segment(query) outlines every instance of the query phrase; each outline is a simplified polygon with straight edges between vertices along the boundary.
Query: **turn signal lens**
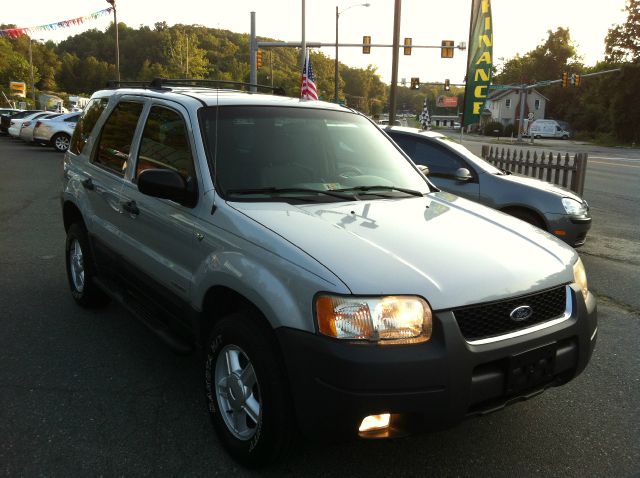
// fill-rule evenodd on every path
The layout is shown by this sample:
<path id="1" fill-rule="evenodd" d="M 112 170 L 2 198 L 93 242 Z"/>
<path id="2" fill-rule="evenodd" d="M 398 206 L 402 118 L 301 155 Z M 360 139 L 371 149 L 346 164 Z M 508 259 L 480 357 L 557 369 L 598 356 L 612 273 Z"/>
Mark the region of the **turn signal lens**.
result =
<path id="1" fill-rule="evenodd" d="M 316 300 L 316 315 L 320 333 L 332 337 L 341 339 L 374 341 L 383 344 L 410 344 L 429 341 L 432 331 L 432 311 L 424 299 L 414 296 L 390 296 L 374 298 L 368 297 L 340 296 L 321 295 Z"/>
<path id="2" fill-rule="evenodd" d="M 577 262 L 574 264 L 573 269 L 574 277 L 574 281 L 580 288 L 582 293 L 585 300 L 586 301 L 588 294 L 588 287 L 586 273 L 584 266 L 580 258 L 578 258 Z"/>

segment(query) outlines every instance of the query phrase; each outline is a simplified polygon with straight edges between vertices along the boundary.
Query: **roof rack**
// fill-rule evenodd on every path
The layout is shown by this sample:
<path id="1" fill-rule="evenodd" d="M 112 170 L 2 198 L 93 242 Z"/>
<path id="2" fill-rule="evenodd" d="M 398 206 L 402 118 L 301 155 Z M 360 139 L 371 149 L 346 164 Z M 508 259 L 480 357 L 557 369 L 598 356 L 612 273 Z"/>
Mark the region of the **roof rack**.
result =
<path id="1" fill-rule="evenodd" d="M 236 89 L 242 89 L 250 91 L 252 87 L 258 89 L 270 91 L 275 95 L 286 96 L 285 88 L 252 83 L 221 80 L 193 79 L 177 79 L 155 78 L 150 81 L 123 81 L 111 80 L 107 81 L 107 88 L 111 89 L 120 88 L 137 88 L 163 90 L 170 90 L 169 86 L 192 86 L 210 88 L 227 86 Z"/>

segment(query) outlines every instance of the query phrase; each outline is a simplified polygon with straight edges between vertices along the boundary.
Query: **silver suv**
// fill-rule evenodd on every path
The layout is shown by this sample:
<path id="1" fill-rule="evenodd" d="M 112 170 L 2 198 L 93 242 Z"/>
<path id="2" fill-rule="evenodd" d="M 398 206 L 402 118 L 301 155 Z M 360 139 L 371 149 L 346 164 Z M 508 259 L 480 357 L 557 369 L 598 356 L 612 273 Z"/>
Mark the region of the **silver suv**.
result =
<path id="1" fill-rule="evenodd" d="M 571 380 L 585 368 L 594 348 L 597 329 L 596 299 L 588 290 L 584 268 L 575 250 L 543 231 L 507 215 L 437 189 L 375 124 L 359 113 L 333 104 L 207 87 L 198 83 L 157 81 L 139 87 L 111 88 L 95 93 L 77 125 L 65 158 L 62 200 L 68 278 L 73 297 L 81 307 L 99 307 L 114 299 L 180 352 L 202 351 L 209 413 L 221 441 L 234 458 L 253 467 L 278 459 L 291 447 L 295 436 L 385 438 L 461 421 L 465 417 L 489 412 Z"/>

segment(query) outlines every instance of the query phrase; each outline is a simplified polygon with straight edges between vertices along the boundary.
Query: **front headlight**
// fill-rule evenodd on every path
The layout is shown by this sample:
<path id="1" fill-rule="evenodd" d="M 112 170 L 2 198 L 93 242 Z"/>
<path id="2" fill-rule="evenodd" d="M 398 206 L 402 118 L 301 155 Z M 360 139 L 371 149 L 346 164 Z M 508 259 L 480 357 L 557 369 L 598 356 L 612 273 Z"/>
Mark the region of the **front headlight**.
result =
<path id="1" fill-rule="evenodd" d="M 588 287 L 586 273 L 584 266 L 580 258 L 576 262 L 573 267 L 574 278 L 574 282 L 578 284 L 585 300 L 586 301 L 588 294 Z"/>
<path id="2" fill-rule="evenodd" d="M 432 327 L 432 315 L 430 307 L 422 298 L 415 296 L 366 297 L 321 295 L 316 298 L 315 305 L 316 316 L 320 333 L 335 338 L 350 340 L 374 341 L 383 344 L 410 344 L 428 341 L 431 337 Z"/>
<path id="3" fill-rule="evenodd" d="M 573 199 L 564 197 L 566 198 L 562 198 L 562 203 L 565 210 L 567 214 L 574 215 L 583 215 L 587 213 L 587 207 L 585 203 L 577 201 Z"/>

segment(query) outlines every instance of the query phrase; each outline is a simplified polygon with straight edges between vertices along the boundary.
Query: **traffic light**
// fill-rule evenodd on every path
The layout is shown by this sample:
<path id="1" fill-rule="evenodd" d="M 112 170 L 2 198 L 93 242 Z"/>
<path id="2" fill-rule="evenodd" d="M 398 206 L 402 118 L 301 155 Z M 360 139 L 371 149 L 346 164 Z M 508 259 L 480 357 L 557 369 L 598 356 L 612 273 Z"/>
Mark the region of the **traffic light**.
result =
<path id="1" fill-rule="evenodd" d="M 420 82 L 418 77 L 412 77 L 411 80 L 411 89 L 419 89 L 420 87 Z"/>
<path id="2" fill-rule="evenodd" d="M 362 53 L 365 54 L 370 54 L 371 49 L 370 44 L 371 46 L 371 36 L 363 36 L 363 48 Z"/>
<path id="3" fill-rule="evenodd" d="M 450 91 L 451 87 L 450 86 L 450 81 L 449 79 L 445 79 L 444 86 L 444 90 L 446 91 Z"/>
<path id="4" fill-rule="evenodd" d="M 581 83 L 581 75 L 577 74 L 574 77 L 574 85 L 575 87 L 579 87 Z"/>
<path id="5" fill-rule="evenodd" d="M 450 40 L 443 40 L 441 44 L 442 48 L 441 49 L 441 58 L 453 58 L 454 54 L 454 41 Z"/>
<path id="6" fill-rule="evenodd" d="M 412 38 L 404 38 L 404 55 L 411 55 Z"/>
<path id="7" fill-rule="evenodd" d="M 261 68 L 263 65 L 263 51 L 259 50 L 258 50 L 256 54 L 256 63 L 257 69 L 261 69 Z"/>
<path id="8" fill-rule="evenodd" d="M 561 83 L 562 87 L 565 88 L 568 86 L 568 72 L 563 72 L 562 74 L 562 78 Z"/>

